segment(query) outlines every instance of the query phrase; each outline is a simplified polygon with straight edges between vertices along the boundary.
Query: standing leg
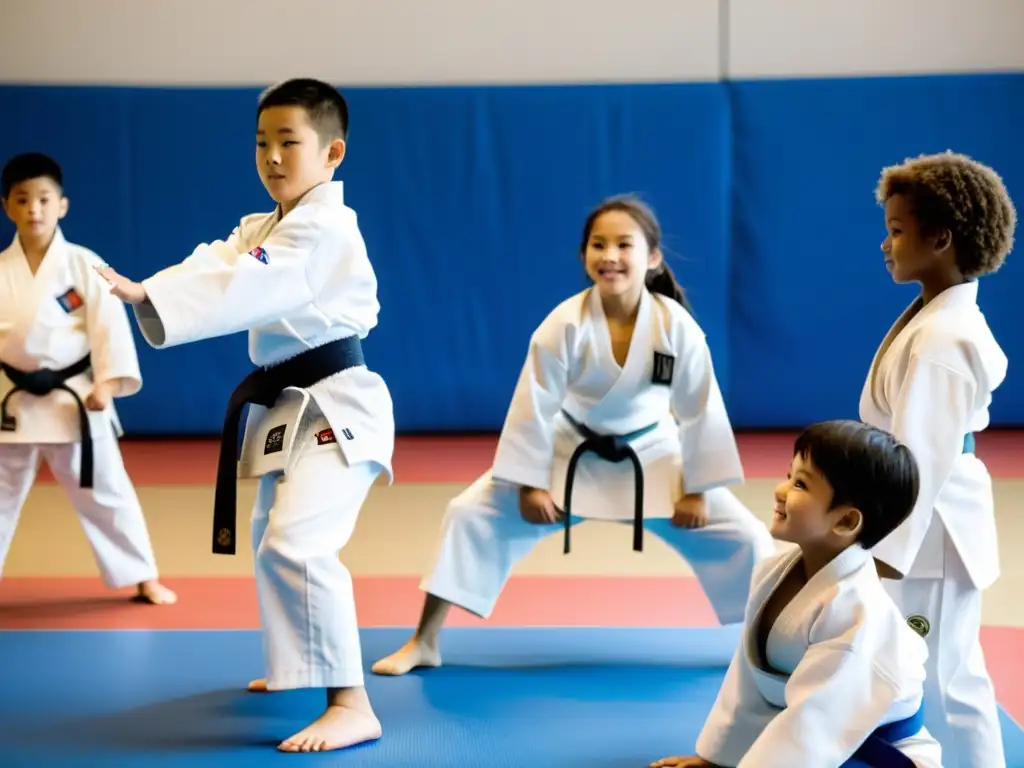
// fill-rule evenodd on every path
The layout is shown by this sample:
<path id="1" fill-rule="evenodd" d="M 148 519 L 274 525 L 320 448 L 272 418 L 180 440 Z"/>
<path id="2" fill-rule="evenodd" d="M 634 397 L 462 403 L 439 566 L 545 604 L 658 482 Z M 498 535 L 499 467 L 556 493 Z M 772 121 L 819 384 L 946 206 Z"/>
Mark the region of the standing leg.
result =
<path id="1" fill-rule="evenodd" d="M 416 633 L 402 648 L 373 665 L 372 672 L 384 675 L 403 675 L 416 667 L 440 667 L 439 633 L 451 604 L 483 618 L 489 616 L 514 566 L 531 551 L 541 539 L 561 529 L 561 524 L 537 525 L 525 521 L 519 512 L 519 487 L 493 482 L 488 471 L 450 502 L 443 519 L 441 540 L 435 565 L 431 573 L 420 584 L 426 595 L 422 614 Z"/>
<path id="2" fill-rule="evenodd" d="M 39 454 L 37 446 L 30 444 L 18 444 L 6 443 L 0 445 L 0 575 L 8 554 L 22 509 L 35 479 L 38 470 Z"/>
<path id="3" fill-rule="evenodd" d="M 282 479 L 281 473 L 271 473 L 263 476 L 259 479 L 256 496 L 250 522 L 251 538 L 252 551 L 255 563 L 269 522 L 271 510 L 275 502 L 278 482 Z M 248 691 L 256 693 L 264 693 L 268 691 L 266 676 L 252 681 L 248 684 Z M 261 637 L 265 659 L 270 657 L 266 629 L 266 621 L 264 621 Z"/>
<path id="4" fill-rule="evenodd" d="M 914 578 L 913 572 L 901 581 L 885 581 L 886 589 L 908 619 L 914 616 L 913 627 L 928 629 L 925 637 L 929 650 L 925 686 L 925 726 L 941 744 L 944 768 L 1006 768 L 1006 763 L 994 687 L 986 669 L 980 639 L 981 617 L 981 592 L 974 587 L 958 554 L 943 529 L 943 578 Z"/>
<path id="5" fill-rule="evenodd" d="M 79 475 L 81 443 L 61 444 L 41 446 L 44 457 L 74 506 L 92 550 L 103 580 L 108 587 L 116 589 L 137 585 L 139 597 L 155 604 L 171 604 L 177 601 L 176 595 L 159 582 L 156 563 L 144 515 L 133 485 L 125 469 L 117 439 L 112 435 L 99 437 L 93 440 L 94 464 L 94 488 L 81 488 Z"/>
<path id="6" fill-rule="evenodd" d="M 687 529 L 674 526 L 669 518 L 655 518 L 647 521 L 645 527 L 660 537 L 687 560 L 708 597 L 720 623 L 724 625 L 743 621 L 754 568 L 758 562 L 776 551 L 774 541 L 765 525 L 752 514 L 728 488 L 716 488 L 705 494 L 708 523 L 704 528 Z"/>
<path id="7" fill-rule="evenodd" d="M 337 446 L 329 445 L 323 450 L 310 450 L 297 461 L 293 469 L 278 480 L 272 509 L 256 550 L 255 569 L 260 611 L 265 634 L 267 689 L 274 690 L 315 687 L 327 689 L 327 709 L 314 723 L 280 744 L 279 749 L 291 752 L 328 751 L 379 738 L 382 730 L 364 689 L 361 651 L 351 574 L 339 559 L 339 553 L 351 537 L 361 507 L 381 468 L 374 462 L 348 466 Z"/>

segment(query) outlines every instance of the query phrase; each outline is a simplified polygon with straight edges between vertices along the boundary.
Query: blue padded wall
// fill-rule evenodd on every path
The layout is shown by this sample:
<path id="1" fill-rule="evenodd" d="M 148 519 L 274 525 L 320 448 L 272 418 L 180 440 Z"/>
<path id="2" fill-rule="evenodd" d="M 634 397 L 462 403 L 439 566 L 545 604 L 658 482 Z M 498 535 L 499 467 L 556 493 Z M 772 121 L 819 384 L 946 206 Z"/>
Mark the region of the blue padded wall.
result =
<path id="1" fill-rule="evenodd" d="M 395 396 L 397 425 L 403 433 L 499 429 L 532 330 L 559 301 L 585 285 L 576 252 L 580 227 L 589 209 L 607 195 L 637 191 L 655 207 L 666 233 L 670 262 L 685 285 L 709 338 L 736 427 L 790 427 L 821 418 L 855 415 L 859 389 L 877 341 L 913 293 L 892 285 L 878 255 L 883 221 L 871 195 L 880 167 L 914 154 L 954 147 L 995 165 L 1024 200 L 1024 155 L 1011 133 L 1024 122 L 1024 76 L 976 76 L 658 85 L 345 89 L 353 115 L 349 152 L 340 175 L 356 210 L 380 281 L 381 323 L 365 345 L 370 364 L 385 376 Z M 128 276 L 141 278 L 188 255 L 197 243 L 226 236 L 243 214 L 271 208 L 253 167 L 254 90 L 72 87 L 0 87 L 0 155 L 35 149 L 53 154 L 64 164 L 71 209 L 63 227 L 69 238 L 92 248 Z M 158 352 L 137 337 L 145 382 L 142 393 L 119 404 L 129 434 L 164 435 L 216 433 L 231 389 L 249 369 L 244 335 Z M 982 304 L 1011 360 L 1024 350 L 1011 325 L 1019 269 L 1012 261 L 982 286 Z M 1024 400 L 1011 375 L 992 412 L 997 424 L 1024 423 Z M 6 243 L 13 232 L 4 220 L 0 235 Z"/>
<path id="2" fill-rule="evenodd" d="M 1024 152 L 1019 138 L 1024 112 L 1024 76 L 947 76 L 933 77 L 753 82 L 733 83 L 735 146 L 733 182 L 731 354 L 730 405 L 735 422 L 752 427 L 799 425 L 822 419 L 856 416 L 859 396 L 873 353 L 895 319 L 916 295 L 915 287 L 893 285 L 879 249 L 885 234 L 882 210 L 873 200 L 880 169 L 916 155 L 954 149 L 994 166 L 1024 209 Z M 1014 253 L 1005 268 L 981 281 L 979 302 L 1011 363 L 1007 381 L 996 393 L 992 412 L 994 424 L 1024 424 L 1024 394 L 1015 361 L 1024 358 L 1024 336 L 1018 332 L 1024 271 Z"/>

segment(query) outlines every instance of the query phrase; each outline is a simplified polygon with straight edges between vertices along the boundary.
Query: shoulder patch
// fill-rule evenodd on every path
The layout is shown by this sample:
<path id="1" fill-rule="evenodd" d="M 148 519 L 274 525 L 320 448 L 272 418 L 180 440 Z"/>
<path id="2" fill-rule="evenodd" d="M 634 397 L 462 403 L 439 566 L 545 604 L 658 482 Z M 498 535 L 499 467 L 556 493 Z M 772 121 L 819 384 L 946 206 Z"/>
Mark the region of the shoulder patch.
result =
<path id="1" fill-rule="evenodd" d="M 258 246 L 249 251 L 249 255 L 264 264 L 269 264 L 269 259 L 268 254 L 264 248 Z"/>

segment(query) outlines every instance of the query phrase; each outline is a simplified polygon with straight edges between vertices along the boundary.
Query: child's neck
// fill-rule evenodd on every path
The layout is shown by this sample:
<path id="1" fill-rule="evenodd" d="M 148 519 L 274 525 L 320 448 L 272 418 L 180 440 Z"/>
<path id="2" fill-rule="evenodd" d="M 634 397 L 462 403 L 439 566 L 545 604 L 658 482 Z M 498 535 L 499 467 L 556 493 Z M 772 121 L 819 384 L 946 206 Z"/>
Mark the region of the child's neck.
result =
<path id="1" fill-rule="evenodd" d="M 943 270 L 920 280 L 922 305 L 926 305 L 939 295 L 950 288 L 959 285 L 969 282 L 963 275 L 958 268 L 953 267 L 949 270 Z"/>
<path id="2" fill-rule="evenodd" d="M 609 297 L 601 296 L 602 305 L 605 316 L 609 320 L 624 324 L 634 322 L 638 314 L 641 295 L 637 294 L 636 296 L 620 295 Z"/>
<path id="3" fill-rule="evenodd" d="M 45 257 L 55 237 L 56 232 L 52 232 L 48 237 L 40 238 L 27 238 L 19 234 L 20 245 L 32 272 L 35 273 L 41 263 Z"/>
<path id="4" fill-rule="evenodd" d="M 843 546 L 838 548 L 821 544 L 813 546 L 805 546 L 801 545 L 802 559 L 806 579 L 810 580 L 814 575 L 826 567 L 840 554 L 852 545 Z"/>

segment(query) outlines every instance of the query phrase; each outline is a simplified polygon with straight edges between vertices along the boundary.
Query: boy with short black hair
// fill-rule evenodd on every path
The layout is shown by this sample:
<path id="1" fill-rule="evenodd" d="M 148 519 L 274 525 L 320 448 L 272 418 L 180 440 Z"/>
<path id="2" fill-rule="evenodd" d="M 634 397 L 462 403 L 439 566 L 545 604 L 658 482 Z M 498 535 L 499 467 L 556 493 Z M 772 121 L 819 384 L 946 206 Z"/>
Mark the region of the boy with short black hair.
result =
<path id="1" fill-rule="evenodd" d="M 771 533 L 777 539 L 797 545 L 759 563 L 753 579 L 742 638 L 695 748 L 699 756 L 668 758 L 651 763 L 652 767 L 695 768 L 824 768 L 904 765 L 928 768 L 942 768 L 941 748 L 922 725 L 922 704 L 927 648 L 923 640 L 910 628 L 882 586 L 870 548 L 898 527 L 912 511 L 919 489 L 918 467 L 909 449 L 887 433 L 857 421 L 831 421 L 811 426 L 797 438 L 787 479 L 777 486 Z"/>
<path id="2" fill-rule="evenodd" d="M 912 449 L 921 467 L 921 493 L 911 517 L 874 549 L 875 557 L 906 577 L 887 586 L 900 609 L 925 638 L 930 650 L 926 688 L 926 723 L 942 744 L 947 768 L 1004 768 L 1006 764 L 994 687 L 986 669 L 980 638 L 982 592 L 997 580 L 1000 570 L 992 481 L 985 464 L 974 454 L 974 434 L 988 427 L 992 395 L 1005 379 L 1008 363 L 978 304 L 978 279 L 998 271 L 1012 248 L 1017 215 L 1003 181 L 994 170 L 966 156 L 949 152 L 922 156 L 882 170 L 875 197 L 885 211 L 886 236 L 881 245 L 885 263 L 895 282 L 917 284 L 921 291 L 884 337 L 868 372 L 860 401 L 860 415 L 865 421 L 892 432 Z"/>
<path id="3" fill-rule="evenodd" d="M 331 181 L 346 152 L 348 112 L 343 96 L 329 85 L 312 79 L 289 80 L 264 92 L 257 107 L 257 170 L 277 208 L 271 213 L 246 216 L 227 240 L 200 245 L 189 258 L 137 284 L 109 270 L 102 271 L 116 295 L 133 304 L 144 337 L 159 349 L 249 329 L 250 357 L 258 368 L 233 392 L 223 430 L 214 517 L 214 552 L 235 553 L 235 475 L 260 478 L 251 530 L 268 676 L 250 685 L 251 690 L 326 687 L 328 708 L 313 724 L 279 744 L 282 751 L 305 752 L 337 749 L 380 738 L 382 729 L 363 686 L 363 668 L 351 576 L 337 556 L 352 534 L 363 501 L 382 470 L 390 479 L 394 437 L 393 405 L 386 383 L 363 362 L 361 343 L 378 321 L 377 281 L 353 210 L 344 204 L 341 182 Z M 242 406 L 250 403 L 241 462 L 236 465 L 237 432 Z"/>
<path id="4" fill-rule="evenodd" d="M 136 587 L 137 598 L 155 604 L 176 603 L 176 595 L 159 581 L 148 530 L 136 492 L 125 469 L 117 438 L 123 433 L 112 399 L 136 394 L 143 386 L 133 337 L 124 306 L 110 296 L 93 269 L 102 262 L 94 252 L 66 241 L 59 225 L 68 210 L 62 169 L 54 159 L 38 152 L 11 157 L 0 174 L 0 190 L 4 211 L 18 230 L 11 245 L 0 254 L 0 528 L 0 570 L 6 559 L 22 508 L 36 476 L 40 458 L 47 462 L 76 510 L 106 585 L 111 588 Z"/>

